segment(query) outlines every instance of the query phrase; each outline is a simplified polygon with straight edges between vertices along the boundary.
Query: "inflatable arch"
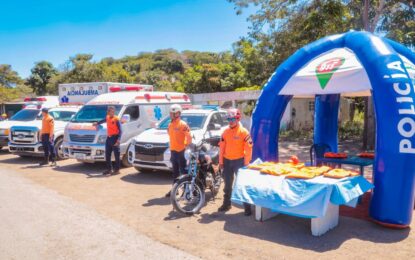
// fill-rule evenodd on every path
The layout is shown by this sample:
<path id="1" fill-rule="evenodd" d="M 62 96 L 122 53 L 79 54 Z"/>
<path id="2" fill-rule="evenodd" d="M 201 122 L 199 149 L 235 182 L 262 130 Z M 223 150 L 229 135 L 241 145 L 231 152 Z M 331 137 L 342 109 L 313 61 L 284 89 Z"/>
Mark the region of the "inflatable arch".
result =
<path id="1" fill-rule="evenodd" d="M 374 190 L 370 207 L 370 215 L 376 221 L 383 224 L 401 227 L 410 225 L 414 205 L 415 175 L 415 90 L 414 86 L 415 68 L 415 54 L 404 46 L 388 39 L 383 39 L 366 32 L 351 32 L 329 36 L 307 45 L 300 49 L 279 66 L 264 87 L 253 114 L 251 132 L 254 143 L 254 157 L 266 160 L 278 160 L 278 140 L 281 118 L 292 95 L 315 96 L 315 112 L 314 143 L 325 143 L 331 146 L 333 151 L 337 151 L 337 125 L 340 95 L 373 95 L 376 119 L 376 141 L 374 171 Z"/>

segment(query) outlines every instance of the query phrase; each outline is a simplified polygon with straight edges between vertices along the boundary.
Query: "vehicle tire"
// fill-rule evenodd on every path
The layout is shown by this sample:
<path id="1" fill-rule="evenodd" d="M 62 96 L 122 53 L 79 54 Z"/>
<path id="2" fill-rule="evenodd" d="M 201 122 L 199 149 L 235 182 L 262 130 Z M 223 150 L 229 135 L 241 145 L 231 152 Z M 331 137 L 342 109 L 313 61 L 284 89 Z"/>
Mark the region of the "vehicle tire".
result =
<path id="1" fill-rule="evenodd" d="M 126 150 L 126 153 L 122 156 L 121 161 L 122 166 L 126 168 L 132 167 L 132 163 L 131 165 L 128 161 L 128 152 L 130 148 L 131 144 L 129 144 Z"/>
<path id="2" fill-rule="evenodd" d="M 173 206 L 175 210 L 183 214 L 188 215 L 192 215 L 199 212 L 202 207 L 204 206 L 205 202 L 205 193 L 203 189 L 200 184 L 196 183 L 195 184 L 192 191 L 188 190 L 191 185 L 191 177 L 187 178 L 183 178 L 176 182 L 173 186 L 170 197 Z M 191 205 L 182 205 L 181 201 L 185 203 L 185 204 L 189 203 Z"/>
<path id="3" fill-rule="evenodd" d="M 55 152 L 56 158 L 56 160 L 62 160 L 67 159 L 64 157 L 62 145 L 63 143 L 63 139 L 64 138 L 60 137 L 56 139 L 54 145 Z"/>

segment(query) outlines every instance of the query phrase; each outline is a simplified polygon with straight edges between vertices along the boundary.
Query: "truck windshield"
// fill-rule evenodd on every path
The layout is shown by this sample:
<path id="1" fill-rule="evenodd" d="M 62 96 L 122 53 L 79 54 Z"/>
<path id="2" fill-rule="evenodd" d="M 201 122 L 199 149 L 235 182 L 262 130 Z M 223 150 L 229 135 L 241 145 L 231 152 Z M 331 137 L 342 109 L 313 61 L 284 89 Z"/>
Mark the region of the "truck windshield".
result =
<path id="1" fill-rule="evenodd" d="M 182 114 L 181 117 L 181 119 L 187 123 L 192 130 L 202 129 L 207 117 L 205 114 Z M 171 120 L 169 116 L 162 121 L 160 123 L 157 128 L 158 129 L 164 130 L 167 129 L 169 124 Z"/>
<path id="2" fill-rule="evenodd" d="M 75 115 L 72 119 L 71 122 L 96 122 L 102 120 L 106 117 L 108 107 L 113 105 L 86 105 L 81 108 Z M 122 107 L 122 105 L 114 105 L 115 108 L 115 114 L 118 115 Z"/>
<path id="3" fill-rule="evenodd" d="M 74 111 L 49 111 L 49 114 L 55 119 L 53 120 L 60 121 L 70 121 L 72 117 L 75 113 Z"/>
<path id="4" fill-rule="evenodd" d="M 22 110 L 21 110 L 11 117 L 11 120 L 18 121 L 31 121 L 36 119 L 39 118 L 40 114 L 40 110 L 36 109 L 24 109 Z"/>

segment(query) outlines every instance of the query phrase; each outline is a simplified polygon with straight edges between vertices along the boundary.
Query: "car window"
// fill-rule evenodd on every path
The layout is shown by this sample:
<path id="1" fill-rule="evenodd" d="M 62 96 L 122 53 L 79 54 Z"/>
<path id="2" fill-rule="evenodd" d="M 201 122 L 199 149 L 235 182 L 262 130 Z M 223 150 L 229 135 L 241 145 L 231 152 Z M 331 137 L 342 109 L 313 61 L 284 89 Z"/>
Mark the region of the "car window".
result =
<path id="1" fill-rule="evenodd" d="M 221 118 L 219 114 L 218 113 L 214 113 L 211 118 L 210 121 L 209 125 L 210 124 L 217 124 L 221 126 L 223 125 L 222 119 Z"/>
<path id="2" fill-rule="evenodd" d="M 129 108 L 128 106 L 123 114 L 124 115 L 130 115 L 130 121 L 133 121 L 138 120 L 138 119 L 140 115 L 139 111 L 139 107 L 137 106 L 129 106 Z"/>
<path id="3" fill-rule="evenodd" d="M 85 105 L 78 111 L 72 119 L 71 121 L 74 122 L 82 123 L 87 122 L 96 122 L 102 120 L 106 118 L 108 106 L 113 106 L 115 109 L 115 113 L 117 116 L 123 106 L 120 105 Z"/>
<path id="4" fill-rule="evenodd" d="M 186 122 L 189 126 L 191 130 L 202 129 L 206 120 L 207 116 L 204 114 L 182 114 L 181 117 L 182 120 Z M 158 129 L 167 129 L 170 122 L 170 117 L 166 117 L 165 119 L 161 121 L 157 128 Z"/>
<path id="5" fill-rule="evenodd" d="M 49 114 L 57 121 L 70 121 L 72 117 L 75 113 L 74 111 L 49 111 Z"/>
<path id="6" fill-rule="evenodd" d="M 229 123 L 227 118 L 227 114 L 223 112 L 222 113 L 221 111 L 220 116 L 222 120 L 222 126 L 225 126 L 229 124 L 227 123 Z"/>
<path id="7" fill-rule="evenodd" d="M 11 120 L 18 121 L 30 121 L 34 120 L 38 118 L 39 120 L 40 110 L 34 109 L 24 109 L 17 112 L 12 118 L 11 116 Z"/>

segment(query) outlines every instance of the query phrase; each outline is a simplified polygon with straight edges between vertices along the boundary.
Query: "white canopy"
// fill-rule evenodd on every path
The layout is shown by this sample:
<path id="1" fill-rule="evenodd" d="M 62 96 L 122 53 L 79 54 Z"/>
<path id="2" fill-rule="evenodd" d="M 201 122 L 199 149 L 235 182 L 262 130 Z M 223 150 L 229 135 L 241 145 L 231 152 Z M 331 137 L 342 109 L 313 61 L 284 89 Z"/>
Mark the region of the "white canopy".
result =
<path id="1" fill-rule="evenodd" d="M 354 53 L 349 48 L 337 48 L 322 54 L 309 62 L 290 78 L 289 80 L 279 93 L 279 95 L 293 95 L 302 97 L 306 97 L 321 94 L 342 94 L 342 96 L 370 96 L 371 84 L 367 75 L 366 71 Z M 406 58 L 401 56 L 410 75 L 414 80 L 415 76 L 415 66 Z"/>

